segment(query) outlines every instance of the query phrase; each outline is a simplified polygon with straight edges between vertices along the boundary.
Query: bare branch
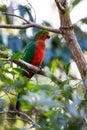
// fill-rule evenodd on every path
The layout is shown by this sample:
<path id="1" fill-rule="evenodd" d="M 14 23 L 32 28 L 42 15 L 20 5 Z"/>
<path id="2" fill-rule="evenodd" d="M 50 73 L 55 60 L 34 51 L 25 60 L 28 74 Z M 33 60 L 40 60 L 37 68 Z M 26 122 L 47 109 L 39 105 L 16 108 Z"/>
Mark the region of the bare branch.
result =
<path id="1" fill-rule="evenodd" d="M 20 25 L 6 24 L 0 24 L 0 28 L 4 28 L 15 29 L 24 29 L 32 27 L 40 28 L 41 29 L 48 30 L 48 31 L 61 34 L 62 33 L 60 29 L 56 29 L 49 27 L 48 27 L 41 25 L 31 22 L 29 23 L 31 24 Z"/>
<path id="2" fill-rule="evenodd" d="M 7 96 L 9 100 L 10 103 L 11 101 L 10 97 L 8 93 L 9 92 L 5 92 L 4 90 L 2 91 L 6 94 L 2 96 Z"/>
<path id="3" fill-rule="evenodd" d="M 7 94 L 4 94 L 0 96 L 0 98 L 2 98 Z"/>
<path id="4" fill-rule="evenodd" d="M 18 17 L 19 18 L 26 22 L 26 24 L 22 25 L 6 24 L 0 24 L 0 28 L 4 28 L 15 29 L 24 29 L 32 27 L 34 27 L 46 30 L 57 33 L 61 33 L 60 34 L 62 33 L 60 29 L 56 29 L 49 27 L 48 27 L 34 23 L 34 22 L 29 21 L 22 17 L 21 16 L 9 13 L 2 12 L 2 14 L 12 16 Z"/>
<path id="5" fill-rule="evenodd" d="M 27 3 L 31 8 L 32 9 L 33 9 L 35 16 L 34 22 L 35 20 L 36 22 L 36 13 L 34 8 L 28 1 L 28 0 L 26 1 L 29 3 Z M 27 7 L 27 5 L 24 6 Z"/>
<path id="6" fill-rule="evenodd" d="M 16 118 L 18 117 L 14 118 L 13 117 L 11 118 L 7 118 L 4 120 L 20 120 L 25 122 L 29 124 L 30 126 L 30 122 L 28 120 L 21 118 Z"/>
<path id="7" fill-rule="evenodd" d="M 30 22 L 24 18 L 18 15 L 13 14 L 9 13 L 3 12 L 0 11 L 2 14 L 12 16 L 22 19 L 24 21 L 29 24 Z"/>
<path id="8" fill-rule="evenodd" d="M 29 121 L 33 123 L 32 124 L 40 128 L 40 126 L 29 116 L 25 113 L 20 111 L 16 111 L 10 110 L 8 111 L 0 111 L 0 114 L 9 114 L 7 113 L 14 114 L 20 114 L 20 115 L 25 117 L 27 121 L 28 123 Z"/>
<path id="9" fill-rule="evenodd" d="M 60 29 L 56 29 L 49 27 L 44 26 L 33 22 L 29 21 L 22 17 L 18 15 L 9 13 L 2 12 L 2 14 L 16 17 L 21 19 L 26 22 L 24 25 L 20 25 L 8 24 L 0 24 L 0 28 L 4 28 L 15 29 L 24 29 L 32 27 L 34 27 L 42 29 L 47 30 L 51 32 L 60 33 L 61 34 L 62 33 Z"/>

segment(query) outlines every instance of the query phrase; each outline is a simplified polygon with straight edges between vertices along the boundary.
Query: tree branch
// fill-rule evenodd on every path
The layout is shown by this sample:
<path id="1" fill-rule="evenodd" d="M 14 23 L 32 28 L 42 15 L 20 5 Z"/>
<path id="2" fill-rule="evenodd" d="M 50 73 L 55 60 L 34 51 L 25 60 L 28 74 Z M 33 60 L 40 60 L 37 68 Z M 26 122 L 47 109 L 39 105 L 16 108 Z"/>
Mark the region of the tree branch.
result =
<path id="1" fill-rule="evenodd" d="M 6 58 L 0 58 L 1 61 L 13 62 L 19 66 L 20 66 L 26 70 L 24 70 L 26 74 L 25 76 L 28 77 L 27 74 L 31 73 L 30 72 L 30 71 L 34 73 L 35 74 L 39 74 L 45 76 L 49 78 L 51 78 L 52 81 L 58 84 L 62 83 L 64 81 L 62 81 L 54 76 L 54 75 L 50 73 L 51 72 L 44 69 L 39 68 L 41 67 L 37 67 L 24 61 L 20 59 L 14 60 L 10 58 L 12 57 L 7 57 L 9 58 L 5 57 L 8 55 L 6 54 L 5 54 L 1 51 L 0 50 L 0 54 L 4 55 L 2 56 Z"/>
<path id="2" fill-rule="evenodd" d="M 55 2 L 56 2 L 59 9 L 62 13 L 65 13 L 66 9 L 66 4 L 67 6 L 66 0 L 60 0 L 62 1 L 59 0 L 55 0 Z"/>
<path id="3" fill-rule="evenodd" d="M 45 76 L 52 79 L 53 81 L 57 83 L 57 84 L 62 83 L 62 81 L 54 76 L 54 75 L 49 72 L 51 71 L 45 71 L 45 70 L 35 66 L 24 61 L 20 59 L 16 60 L 10 60 L 19 66 L 24 67 L 29 74 L 30 70 L 31 72 Z"/>
<path id="4" fill-rule="evenodd" d="M 60 29 L 56 29 L 49 27 L 44 26 L 39 24 L 33 23 L 35 22 L 31 22 L 28 24 L 23 25 L 19 25 L 7 24 L 0 24 L 0 28 L 4 28 L 15 29 L 26 29 L 27 28 L 34 27 L 46 30 L 52 32 L 61 34 L 62 33 Z"/>
<path id="5" fill-rule="evenodd" d="M 44 70 L 39 68 L 40 67 L 37 67 L 26 62 L 20 59 L 16 60 L 13 60 L 13 62 L 19 66 L 23 67 L 27 70 L 25 71 L 29 71 L 27 72 L 31 71 L 35 73 L 40 74 L 46 76 L 47 76 Z"/>
<path id="6" fill-rule="evenodd" d="M 62 33 L 60 29 L 55 29 L 51 27 L 47 27 L 33 22 L 29 21 L 22 17 L 21 16 L 9 13 L 2 12 L 2 14 L 16 17 L 21 19 L 26 22 L 24 25 L 20 25 L 8 24 L 0 24 L 0 28 L 4 28 L 15 29 L 24 29 L 32 27 L 40 28 L 41 29 L 48 30 L 48 31 L 57 33 L 61 34 Z"/>
<path id="7" fill-rule="evenodd" d="M 18 15 L 9 13 L 3 12 L 0 11 L 2 14 L 12 16 L 22 19 L 24 21 L 29 24 L 30 22 L 24 18 Z"/>
<path id="8" fill-rule="evenodd" d="M 25 122 L 29 124 L 30 126 L 30 122 L 28 120 L 21 118 L 16 118 L 18 117 L 14 118 L 13 117 L 11 118 L 7 118 L 4 120 L 20 120 Z"/>
<path id="9" fill-rule="evenodd" d="M 87 64 L 82 52 L 82 51 L 78 43 L 74 33 L 73 28 L 71 28 L 72 26 L 71 20 L 70 19 L 69 12 L 67 12 L 68 7 L 67 0 L 55 0 L 56 3 L 58 8 L 59 8 L 59 12 L 61 24 L 61 28 L 60 26 L 62 33 L 62 34 L 66 41 L 68 46 L 69 47 L 72 54 L 74 58 L 74 60 L 75 60 L 80 73 L 84 84 L 87 91 Z M 60 8 L 59 7 L 60 4 L 62 8 L 63 6 L 65 9 L 65 11 L 64 11 Z M 67 29 L 65 28 L 63 27 L 67 27 Z"/>
<path id="10" fill-rule="evenodd" d="M 60 79 L 56 77 L 48 70 L 42 69 L 39 67 L 37 67 L 22 60 L 21 59 L 13 60 L 11 58 L 5 59 L 7 58 L 0 58 L 0 60 L 10 62 L 10 61 L 13 62 L 19 66 L 20 66 L 25 69 L 24 71 L 26 74 L 25 75 L 28 79 L 27 73 L 28 75 L 31 71 L 32 72 L 35 74 L 39 74 L 45 76 L 49 78 L 54 82 L 57 84 L 60 84 L 64 82 Z M 71 78 L 72 77 L 72 78 L 77 79 L 77 78 L 71 76 L 72 75 L 67 75 Z M 78 80 L 80 80 L 79 78 Z M 16 95 L 15 94 L 15 96 L 16 96 Z"/>
<path id="11" fill-rule="evenodd" d="M 25 113 L 20 111 L 17 111 L 10 110 L 6 111 L 0 111 L 0 114 L 9 114 L 7 113 L 12 114 L 20 114 L 20 115 L 25 117 L 27 122 L 29 123 L 29 121 L 33 123 L 32 124 L 40 128 L 40 126 L 29 116 Z"/>

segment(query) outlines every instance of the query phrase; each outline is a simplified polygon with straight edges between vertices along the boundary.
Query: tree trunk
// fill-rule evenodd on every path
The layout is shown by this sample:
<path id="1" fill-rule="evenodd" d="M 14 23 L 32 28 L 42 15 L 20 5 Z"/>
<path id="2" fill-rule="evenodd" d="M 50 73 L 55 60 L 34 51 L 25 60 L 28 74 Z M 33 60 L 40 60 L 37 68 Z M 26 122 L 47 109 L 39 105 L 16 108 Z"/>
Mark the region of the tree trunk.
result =
<path id="1" fill-rule="evenodd" d="M 78 43 L 74 33 L 72 25 L 69 14 L 67 0 L 55 0 L 56 3 L 59 10 L 60 19 L 61 23 L 61 27 L 60 28 L 62 32 L 63 37 L 64 37 L 71 52 L 73 56 L 78 68 L 82 78 L 84 84 L 87 91 L 87 64 L 82 52 L 82 51 Z"/>

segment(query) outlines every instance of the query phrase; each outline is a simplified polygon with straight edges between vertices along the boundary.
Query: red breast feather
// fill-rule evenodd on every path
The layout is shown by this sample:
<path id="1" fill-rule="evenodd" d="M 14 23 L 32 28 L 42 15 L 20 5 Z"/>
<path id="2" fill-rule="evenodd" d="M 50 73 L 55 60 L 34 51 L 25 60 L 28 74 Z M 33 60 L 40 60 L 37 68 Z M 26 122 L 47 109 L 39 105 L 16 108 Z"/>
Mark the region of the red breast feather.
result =
<path id="1" fill-rule="evenodd" d="M 44 59 L 45 47 L 45 43 L 42 43 L 42 44 L 38 42 L 36 45 L 36 50 L 33 58 L 31 62 L 29 62 L 33 65 L 38 66 L 42 65 L 42 63 Z M 44 45 L 44 46 L 43 47 L 43 45 Z"/>

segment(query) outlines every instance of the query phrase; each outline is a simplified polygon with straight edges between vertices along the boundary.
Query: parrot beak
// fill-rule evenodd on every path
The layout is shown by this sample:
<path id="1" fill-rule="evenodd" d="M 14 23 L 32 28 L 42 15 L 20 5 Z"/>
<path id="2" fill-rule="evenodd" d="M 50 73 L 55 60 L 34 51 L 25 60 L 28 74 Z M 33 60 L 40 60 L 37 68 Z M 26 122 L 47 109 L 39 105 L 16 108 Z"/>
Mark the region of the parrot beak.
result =
<path id="1" fill-rule="evenodd" d="M 47 39 L 51 38 L 50 37 L 50 33 L 47 34 Z"/>

